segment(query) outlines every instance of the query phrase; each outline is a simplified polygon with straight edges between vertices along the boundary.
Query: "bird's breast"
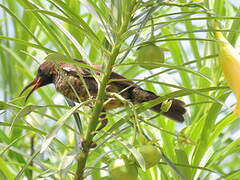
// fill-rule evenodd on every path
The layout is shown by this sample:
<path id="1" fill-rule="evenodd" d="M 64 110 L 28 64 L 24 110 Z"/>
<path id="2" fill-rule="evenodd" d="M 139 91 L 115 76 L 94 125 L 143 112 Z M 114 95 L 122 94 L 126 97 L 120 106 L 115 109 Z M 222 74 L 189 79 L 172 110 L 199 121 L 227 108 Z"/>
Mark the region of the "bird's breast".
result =
<path id="1" fill-rule="evenodd" d="M 94 79 L 89 79 L 81 78 L 73 76 L 63 75 L 59 75 L 55 80 L 54 85 L 55 83 L 56 90 L 62 94 L 66 97 L 76 102 L 80 102 L 85 101 L 91 97 L 96 96 L 97 92 L 97 85 Z"/>

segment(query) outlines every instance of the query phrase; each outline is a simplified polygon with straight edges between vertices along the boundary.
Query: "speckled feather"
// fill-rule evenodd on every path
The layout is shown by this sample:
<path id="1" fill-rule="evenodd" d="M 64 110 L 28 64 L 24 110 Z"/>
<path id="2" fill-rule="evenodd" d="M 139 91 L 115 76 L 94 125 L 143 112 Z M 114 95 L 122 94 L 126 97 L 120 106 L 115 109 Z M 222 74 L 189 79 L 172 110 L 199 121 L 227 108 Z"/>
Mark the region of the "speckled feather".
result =
<path id="1" fill-rule="evenodd" d="M 41 87 L 50 83 L 54 83 L 56 90 L 62 94 L 66 97 L 76 102 L 89 100 L 87 99 L 97 97 L 98 86 L 97 82 L 91 73 L 89 69 L 77 67 L 75 65 L 63 62 L 58 62 L 46 61 L 40 65 L 36 79 L 32 82 L 36 82 L 38 77 L 41 77 Z M 128 80 L 121 75 L 114 72 L 112 72 L 110 76 L 110 80 L 106 90 L 108 92 L 114 92 L 119 94 L 126 99 L 130 100 L 133 104 L 137 104 L 158 98 L 158 96 L 151 92 L 143 89 L 139 86 L 133 82 Z M 168 112 L 164 112 L 163 115 L 180 122 L 184 121 L 183 115 L 186 111 L 184 107 L 184 102 L 180 100 L 172 99 L 172 104 Z M 104 111 L 108 110 L 122 106 L 121 100 L 111 99 L 104 107 Z M 161 103 L 151 108 L 153 111 L 160 112 L 161 108 Z M 93 68 L 101 70 L 101 66 L 92 64 Z M 86 64 L 86 62 L 79 60 L 75 60 L 75 61 Z M 94 70 L 95 75 L 100 75 L 100 73 Z"/>

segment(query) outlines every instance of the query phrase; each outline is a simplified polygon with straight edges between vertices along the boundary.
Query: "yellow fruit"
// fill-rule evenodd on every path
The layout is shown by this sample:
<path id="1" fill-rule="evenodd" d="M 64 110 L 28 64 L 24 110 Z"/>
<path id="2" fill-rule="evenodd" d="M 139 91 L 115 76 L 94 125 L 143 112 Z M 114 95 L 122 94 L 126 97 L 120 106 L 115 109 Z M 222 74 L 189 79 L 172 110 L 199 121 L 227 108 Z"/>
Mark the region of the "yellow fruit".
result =
<path id="1" fill-rule="evenodd" d="M 157 147 L 154 146 L 150 144 L 141 146 L 138 148 L 137 149 L 141 154 L 142 155 L 145 162 L 145 165 L 147 169 L 152 167 L 159 163 L 160 159 L 161 159 L 161 155 L 160 152 Z"/>
<path id="2" fill-rule="evenodd" d="M 152 69 L 160 67 L 160 65 L 153 63 L 163 63 L 164 61 L 164 53 L 163 49 L 159 47 L 152 43 L 150 43 L 146 45 L 141 47 L 137 50 L 137 54 L 136 61 L 138 63 L 144 63 L 140 65 L 140 66 L 147 69 Z"/>
<path id="3" fill-rule="evenodd" d="M 222 70 L 224 74 L 224 76 L 228 84 L 233 91 L 234 92 L 235 92 L 237 99 L 237 104 L 234 112 L 235 112 L 236 115 L 240 116 L 240 56 L 236 50 L 234 48 L 227 40 L 223 35 L 221 32 L 215 32 L 216 37 L 220 42 L 218 43 L 219 47 L 219 60 L 222 67 Z"/>
<path id="4" fill-rule="evenodd" d="M 108 170 L 109 170 L 110 177 L 114 180 L 136 180 L 138 175 L 138 170 L 135 164 L 129 162 L 128 160 L 124 159 L 115 159 L 110 165 Z"/>

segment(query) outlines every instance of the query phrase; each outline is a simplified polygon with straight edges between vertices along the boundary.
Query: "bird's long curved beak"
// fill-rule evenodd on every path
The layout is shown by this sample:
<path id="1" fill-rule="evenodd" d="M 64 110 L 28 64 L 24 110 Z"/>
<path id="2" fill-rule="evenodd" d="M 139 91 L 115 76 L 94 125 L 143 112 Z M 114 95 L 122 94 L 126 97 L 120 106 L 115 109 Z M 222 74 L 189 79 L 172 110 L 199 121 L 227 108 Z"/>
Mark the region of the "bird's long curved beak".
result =
<path id="1" fill-rule="evenodd" d="M 21 96 L 29 87 L 34 86 L 30 92 L 28 94 L 25 100 L 26 103 L 27 100 L 33 92 L 41 86 L 41 77 L 36 77 L 33 81 L 26 86 L 24 88 L 21 92 L 20 95 Z"/>

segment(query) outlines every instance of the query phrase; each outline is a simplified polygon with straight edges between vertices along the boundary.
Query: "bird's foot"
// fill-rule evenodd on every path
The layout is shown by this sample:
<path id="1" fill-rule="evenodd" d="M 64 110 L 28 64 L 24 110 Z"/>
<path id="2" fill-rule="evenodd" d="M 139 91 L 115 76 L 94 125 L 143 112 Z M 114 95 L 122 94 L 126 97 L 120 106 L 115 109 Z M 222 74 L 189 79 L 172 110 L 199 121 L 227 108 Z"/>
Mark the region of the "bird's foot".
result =
<path id="1" fill-rule="evenodd" d="M 99 127 L 98 127 L 96 131 L 100 131 L 102 129 L 107 125 L 108 121 L 108 120 L 105 116 L 104 119 L 100 120 L 100 124 L 101 123 Z"/>
<path id="2" fill-rule="evenodd" d="M 84 139 L 85 140 L 82 140 L 81 144 L 83 151 L 86 149 L 91 149 L 96 147 L 98 145 L 96 143 L 92 141 L 89 143 Z"/>
<path id="3" fill-rule="evenodd" d="M 100 121 L 101 124 L 100 125 L 96 130 L 97 131 L 92 132 L 93 136 L 94 136 L 102 129 L 107 125 L 108 121 L 108 120 L 105 113 L 101 115 L 100 118 L 101 118 Z M 98 145 L 94 142 L 92 140 L 90 143 L 88 142 L 84 139 L 83 139 L 81 143 L 81 145 L 83 149 L 83 150 L 87 148 L 94 148 Z"/>

